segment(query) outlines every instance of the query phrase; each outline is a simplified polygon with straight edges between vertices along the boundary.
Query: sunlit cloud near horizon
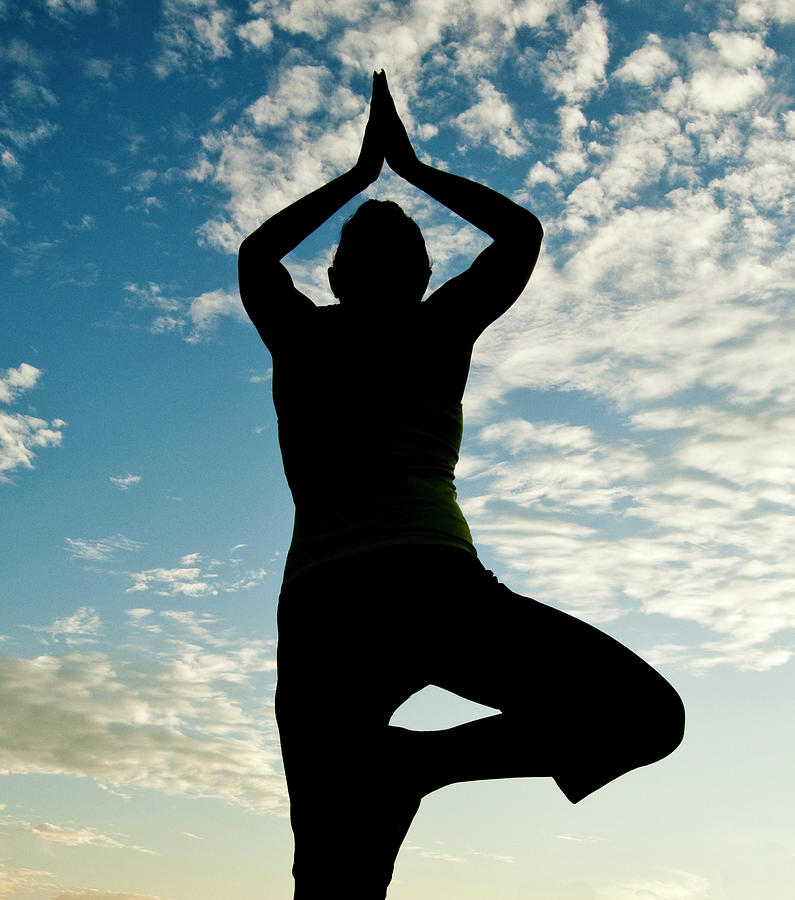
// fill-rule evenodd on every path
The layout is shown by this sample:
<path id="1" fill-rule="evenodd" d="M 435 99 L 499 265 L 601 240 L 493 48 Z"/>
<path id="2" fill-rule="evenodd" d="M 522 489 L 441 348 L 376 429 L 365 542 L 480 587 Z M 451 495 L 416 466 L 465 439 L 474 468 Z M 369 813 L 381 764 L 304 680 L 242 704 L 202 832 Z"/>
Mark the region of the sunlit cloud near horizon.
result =
<path id="1" fill-rule="evenodd" d="M 601 625 L 664 670 L 686 698 L 690 732 L 678 754 L 572 808 L 543 779 L 452 788 L 428 800 L 402 852 L 390 898 L 665 900 L 787 900 L 793 878 L 791 799 L 793 630 L 795 626 L 795 228 L 795 115 L 791 66 L 795 7 L 784 0 L 717 0 L 696 5 L 592 0 L 240 0 L 0 0 L 0 244 L 4 322 L 0 359 L 0 490 L 4 603 L 0 607 L 0 894 L 15 900 L 209 900 L 225 890 L 232 870 L 239 899 L 290 897 L 290 833 L 273 706 L 277 595 L 292 522 L 270 399 L 271 359 L 248 322 L 236 291 L 236 252 L 242 238 L 268 216 L 351 166 L 360 151 L 372 71 L 383 67 L 420 158 L 496 188 L 536 212 L 546 229 L 541 258 L 524 295 L 478 340 L 464 404 L 466 428 L 456 487 L 483 561 L 514 589 Z M 365 196 L 396 199 L 421 224 L 433 263 L 432 288 L 467 267 L 487 239 L 385 169 Z M 356 201 L 285 260 L 298 287 L 319 303 L 334 303 L 325 273 L 343 220 Z M 464 714 L 451 698 L 429 693 L 406 712 L 406 722 L 430 728 Z M 345 687 L 331 670 L 322 689 L 330 704 L 345 706 Z M 318 435 L 318 459 L 334 435 Z"/>

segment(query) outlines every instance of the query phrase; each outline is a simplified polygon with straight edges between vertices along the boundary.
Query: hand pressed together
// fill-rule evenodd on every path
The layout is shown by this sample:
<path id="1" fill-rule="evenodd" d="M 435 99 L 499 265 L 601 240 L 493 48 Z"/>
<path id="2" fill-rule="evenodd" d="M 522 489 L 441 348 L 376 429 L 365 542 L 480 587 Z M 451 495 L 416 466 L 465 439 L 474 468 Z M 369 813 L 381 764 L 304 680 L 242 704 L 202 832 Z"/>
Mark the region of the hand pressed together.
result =
<path id="1" fill-rule="evenodd" d="M 398 114 L 388 86 L 385 72 L 373 72 L 373 84 L 369 116 L 356 168 L 369 183 L 374 182 L 379 176 L 384 159 L 395 173 L 405 177 L 418 163 L 418 159 L 409 139 L 405 128 Z"/>

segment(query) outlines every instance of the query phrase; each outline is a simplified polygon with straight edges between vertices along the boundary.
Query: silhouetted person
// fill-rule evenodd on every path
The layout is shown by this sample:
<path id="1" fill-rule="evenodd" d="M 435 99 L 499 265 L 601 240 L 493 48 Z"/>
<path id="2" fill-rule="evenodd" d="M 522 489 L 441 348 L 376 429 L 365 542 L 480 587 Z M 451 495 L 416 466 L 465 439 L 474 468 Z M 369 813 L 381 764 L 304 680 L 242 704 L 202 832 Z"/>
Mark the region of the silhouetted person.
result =
<path id="1" fill-rule="evenodd" d="M 295 523 L 279 603 L 277 718 L 291 803 L 296 900 L 317 900 L 332 895 L 354 900 L 383 900 L 400 845 L 424 794 L 454 782 L 520 776 L 551 776 L 574 803 L 625 772 L 667 756 L 683 738 L 684 711 L 677 693 L 655 670 L 615 640 L 574 617 L 512 592 L 481 566 L 452 483 L 462 432 L 461 404 L 474 340 L 522 293 L 536 262 L 543 231 L 536 217 L 493 190 L 419 162 L 396 111 L 383 72 L 374 76 L 370 112 L 359 159 L 351 170 L 276 214 L 243 242 L 239 257 L 240 290 L 245 307 L 273 357 L 273 394 L 285 472 L 295 503 Z M 328 279 L 339 304 L 318 307 L 295 287 L 280 259 L 379 176 L 384 159 L 395 172 L 494 239 L 469 268 L 422 301 L 431 272 L 420 229 L 395 203 L 367 200 L 344 226 Z M 394 712 L 408 697 L 430 683 L 502 712 L 446 730 L 417 732 L 388 725 Z"/>

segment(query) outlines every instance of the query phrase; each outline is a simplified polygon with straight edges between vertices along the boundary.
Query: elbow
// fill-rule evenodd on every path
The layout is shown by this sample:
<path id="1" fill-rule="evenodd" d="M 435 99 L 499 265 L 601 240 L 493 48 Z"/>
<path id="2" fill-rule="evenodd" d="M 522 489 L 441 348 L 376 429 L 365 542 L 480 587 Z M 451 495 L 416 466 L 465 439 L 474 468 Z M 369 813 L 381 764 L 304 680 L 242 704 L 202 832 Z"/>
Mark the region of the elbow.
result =
<path id="1" fill-rule="evenodd" d="M 540 246 L 544 235 L 544 231 L 540 221 L 534 214 L 522 209 L 521 217 L 513 223 L 509 232 L 505 234 L 504 238 L 511 242 L 515 248 L 524 250 L 531 245 L 537 250 Z"/>
<path id="2" fill-rule="evenodd" d="M 250 256 L 252 244 L 251 239 L 252 235 L 249 235 L 243 239 L 238 248 L 238 258 L 243 259 Z"/>
<path id="3" fill-rule="evenodd" d="M 539 219 L 532 213 L 528 213 L 529 220 L 527 226 L 530 238 L 537 243 L 540 244 L 544 235 L 544 229 Z"/>

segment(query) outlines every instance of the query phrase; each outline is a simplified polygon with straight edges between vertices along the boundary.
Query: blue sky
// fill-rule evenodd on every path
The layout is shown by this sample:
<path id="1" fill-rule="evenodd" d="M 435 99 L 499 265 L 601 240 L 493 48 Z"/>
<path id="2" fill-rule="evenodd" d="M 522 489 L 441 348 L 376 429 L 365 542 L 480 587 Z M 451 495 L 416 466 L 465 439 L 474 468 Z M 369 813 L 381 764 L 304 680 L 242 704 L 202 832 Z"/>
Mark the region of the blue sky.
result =
<path id="1" fill-rule="evenodd" d="M 478 342 L 465 401 L 466 428 L 457 488 L 482 557 L 509 586 L 595 622 L 661 668 L 685 698 L 689 717 L 687 740 L 670 760 L 626 777 L 573 808 L 546 779 L 454 786 L 427 799 L 403 849 L 389 897 L 524 900 L 786 900 L 795 876 L 795 835 L 792 824 L 795 437 L 793 341 L 795 130 L 791 65 L 795 11 L 787 0 L 681 3 L 476 0 L 229 2 L 222 0 L 1 0 L 0 121 L 0 504 L 0 896 L 21 900 L 288 898 L 291 843 L 272 706 L 275 678 L 275 604 L 292 521 L 269 393 L 270 359 L 236 297 L 238 241 L 264 218 L 354 163 L 364 125 L 372 69 L 383 67 L 421 157 L 499 189 L 536 212 L 547 231 L 542 256 L 526 293 Z M 387 171 L 367 194 L 396 199 L 421 223 L 434 263 L 433 286 L 466 267 L 485 240 Z M 354 202 L 287 259 L 297 285 L 322 304 L 333 301 L 324 275 L 342 219 Z M 437 728 L 483 712 L 431 688 L 397 714 L 406 725 Z M 324 687 L 332 704 L 346 703 L 332 670 Z"/>

